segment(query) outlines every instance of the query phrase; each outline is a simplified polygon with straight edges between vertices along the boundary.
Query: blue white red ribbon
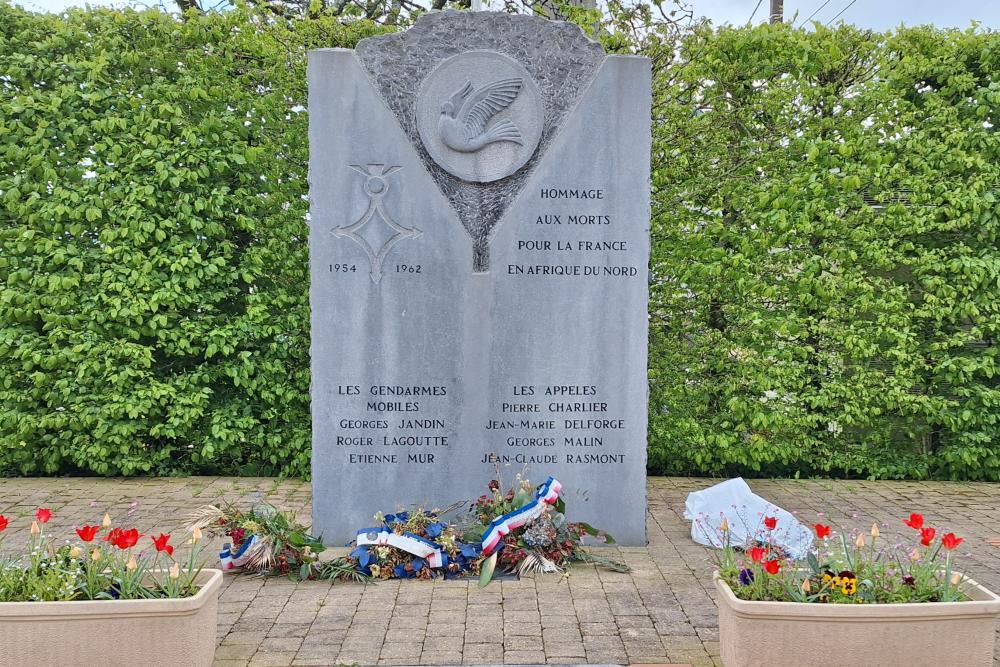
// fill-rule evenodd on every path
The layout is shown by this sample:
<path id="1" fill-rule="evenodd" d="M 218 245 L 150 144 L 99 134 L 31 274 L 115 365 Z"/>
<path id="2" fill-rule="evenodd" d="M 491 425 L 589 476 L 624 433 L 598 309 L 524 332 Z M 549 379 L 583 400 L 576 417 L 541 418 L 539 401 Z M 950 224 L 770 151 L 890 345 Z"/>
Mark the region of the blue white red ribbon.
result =
<path id="1" fill-rule="evenodd" d="M 226 544 L 222 552 L 220 552 L 220 559 L 221 569 L 224 571 L 238 567 L 242 567 L 249 555 L 251 549 L 258 541 L 257 535 L 252 535 L 250 538 L 244 541 L 236 553 L 233 553 L 230 544 Z"/>
<path id="2" fill-rule="evenodd" d="M 431 568 L 438 568 L 444 566 L 444 557 L 440 545 L 425 539 L 412 533 L 406 532 L 399 534 L 384 528 L 369 528 L 358 531 L 356 541 L 357 546 L 387 546 L 394 547 L 418 557 L 426 559 Z"/>
<path id="3" fill-rule="evenodd" d="M 544 512 L 546 504 L 554 504 L 558 499 L 562 486 L 558 480 L 550 476 L 536 491 L 534 500 L 513 511 L 494 519 L 482 536 L 482 548 L 483 556 L 488 556 L 499 549 L 502 545 L 503 537 L 515 530 L 538 518 Z"/>

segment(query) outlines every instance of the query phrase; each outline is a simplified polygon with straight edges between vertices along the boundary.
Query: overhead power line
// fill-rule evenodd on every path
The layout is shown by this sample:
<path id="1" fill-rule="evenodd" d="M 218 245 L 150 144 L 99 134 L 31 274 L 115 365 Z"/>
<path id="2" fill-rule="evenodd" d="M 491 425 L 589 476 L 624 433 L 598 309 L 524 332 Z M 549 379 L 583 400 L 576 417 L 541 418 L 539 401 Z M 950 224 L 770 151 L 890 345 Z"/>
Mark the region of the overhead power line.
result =
<path id="1" fill-rule="evenodd" d="M 761 5 L 763 1 L 764 0 L 758 0 L 758 1 L 750 17 L 747 22 L 748 26 L 751 23 L 757 11 Z"/>
<path id="2" fill-rule="evenodd" d="M 800 27 L 808 23 L 811 19 L 831 2 L 831 0 L 825 0 L 822 4 L 807 17 L 800 25 Z"/>
<path id="3" fill-rule="evenodd" d="M 856 0 L 851 0 L 845 7 L 832 18 L 828 21 L 826 25 L 828 26 L 850 8 L 854 4 L 858 1 Z"/>

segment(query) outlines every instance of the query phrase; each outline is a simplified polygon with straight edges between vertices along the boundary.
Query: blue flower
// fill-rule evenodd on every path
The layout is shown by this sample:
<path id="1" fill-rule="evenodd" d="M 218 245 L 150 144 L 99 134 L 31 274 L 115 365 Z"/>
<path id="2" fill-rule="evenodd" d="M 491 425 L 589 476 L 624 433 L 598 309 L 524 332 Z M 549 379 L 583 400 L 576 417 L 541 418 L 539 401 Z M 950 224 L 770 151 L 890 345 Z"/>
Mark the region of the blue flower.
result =
<path id="1" fill-rule="evenodd" d="M 370 565 L 373 564 L 375 559 L 367 546 L 358 546 L 351 552 L 350 557 L 357 559 L 359 571 L 366 575 L 370 575 Z"/>
<path id="2" fill-rule="evenodd" d="M 750 585 L 754 580 L 754 574 L 751 570 L 747 569 L 741 569 L 739 573 L 739 581 L 741 585 L 746 586 Z"/>
<path id="3" fill-rule="evenodd" d="M 478 545 L 466 543 L 461 543 L 460 548 L 461 555 L 466 558 L 471 559 L 477 558 L 481 553 L 481 547 Z"/>
<path id="4" fill-rule="evenodd" d="M 414 558 L 411 563 L 413 567 L 413 572 L 418 572 L 426 565 L 426 561 L 420 558 Z"/>
<path id="5" fill-rule="evenodd" d="M 410 519 L 408 512 L 404 512 L 400 512 L 395 515 L 396 521 L 400 523 L 405 523 Z"/>
<path id="6" fill-rule="evenodd" d="M 445 528 L 447 528 L 447 524 L 439 522 L 435 522 L 427 526 L 426 531 L 427 537 L 433 539 L 439 537 L 442 533 Z"/>

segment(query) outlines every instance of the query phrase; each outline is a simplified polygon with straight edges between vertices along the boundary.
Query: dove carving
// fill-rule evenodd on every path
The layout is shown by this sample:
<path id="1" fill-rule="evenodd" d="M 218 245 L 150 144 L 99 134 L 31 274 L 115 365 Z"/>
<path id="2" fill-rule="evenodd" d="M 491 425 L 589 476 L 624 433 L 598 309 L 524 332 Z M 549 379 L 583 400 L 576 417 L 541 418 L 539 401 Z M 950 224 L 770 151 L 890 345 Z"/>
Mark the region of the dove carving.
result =
<path id="1" fill-rule="evenodd" d="M 523 145 L 521 133 L 516 125 L 509 119 L 502 119 L 490 125 L 495 116 L 509 106 L 519 94 L 522 86 L 522 78 L 507 78 L 485 85 L 477 90 L 469 81 L 442 104 L 438 127 L 442 142 L 453 150 L 464 153 L 476 152 L 485 146 L 496 142 L 505 141 Z"/>

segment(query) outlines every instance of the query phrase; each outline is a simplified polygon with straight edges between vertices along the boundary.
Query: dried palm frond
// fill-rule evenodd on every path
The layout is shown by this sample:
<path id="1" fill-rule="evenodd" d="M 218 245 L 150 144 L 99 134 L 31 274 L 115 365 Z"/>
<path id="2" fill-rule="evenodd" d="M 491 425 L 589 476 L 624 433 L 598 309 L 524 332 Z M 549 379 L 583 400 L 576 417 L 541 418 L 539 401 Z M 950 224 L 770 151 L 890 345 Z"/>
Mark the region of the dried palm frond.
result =
<path id="1" fill-rule="evenodd" d="M 605 567 L 613 571 L 623 573 L 627 573 L 631 571 L 630 567 L 626 563 L 601 556 L 586 551 L 582 549 L 577 549 L 572 556 L 572 560 L 579 562 L 594 564 Z"/>
<path id="2" fill-rule="evenodd" d="M 442 517 L 448 514 L 464 507 L 469 504 L 469 500 L 461 500 L 451 504 L 443 509 L 438 509 L 436 513 L 438 517 Z"/>
<path id="3" fill-rule="evenodd" d="M 557 573 L 563 571 L 557 564 L 540 553 L 535 551 L 529 551 L 525 557 L 518 566 L 517 570 L 518 576 L 523 576 L 527 574 L 544 573 Z"/>
<path id="4" fill-rule="evenodd" d="M 269 536 L 265 536 L 257 535 L 257 541 L 248 548 L 248 552 L 245 554 L 242 566 L 244 570 L 259 572 L 265 572 L 270 570 L 274 565 L 276 560 L 273 546 L 273 539 Z"/>
<path id="5" fill-rule="evenodd" d="M 186 516 L 185 520 L 187 524 L 186 530 L 192 531 L 196 528 L 204 530 L 205 529 L 218 524 L 219 520 L 225 516 L 225 512 L 220 508 L 214 505 L 204 505 L 192 511 Z"/>
<path id="6" fill-rule="evenodd" d="M 329 580 L 333 582 L 340 581 L 347 581 L 351 582 L 366 583 L 371 579 L 358 570 L 353 563 L 344 558 L 336 558 L 322 564 L 319 570 L 319 578 Z"/>

